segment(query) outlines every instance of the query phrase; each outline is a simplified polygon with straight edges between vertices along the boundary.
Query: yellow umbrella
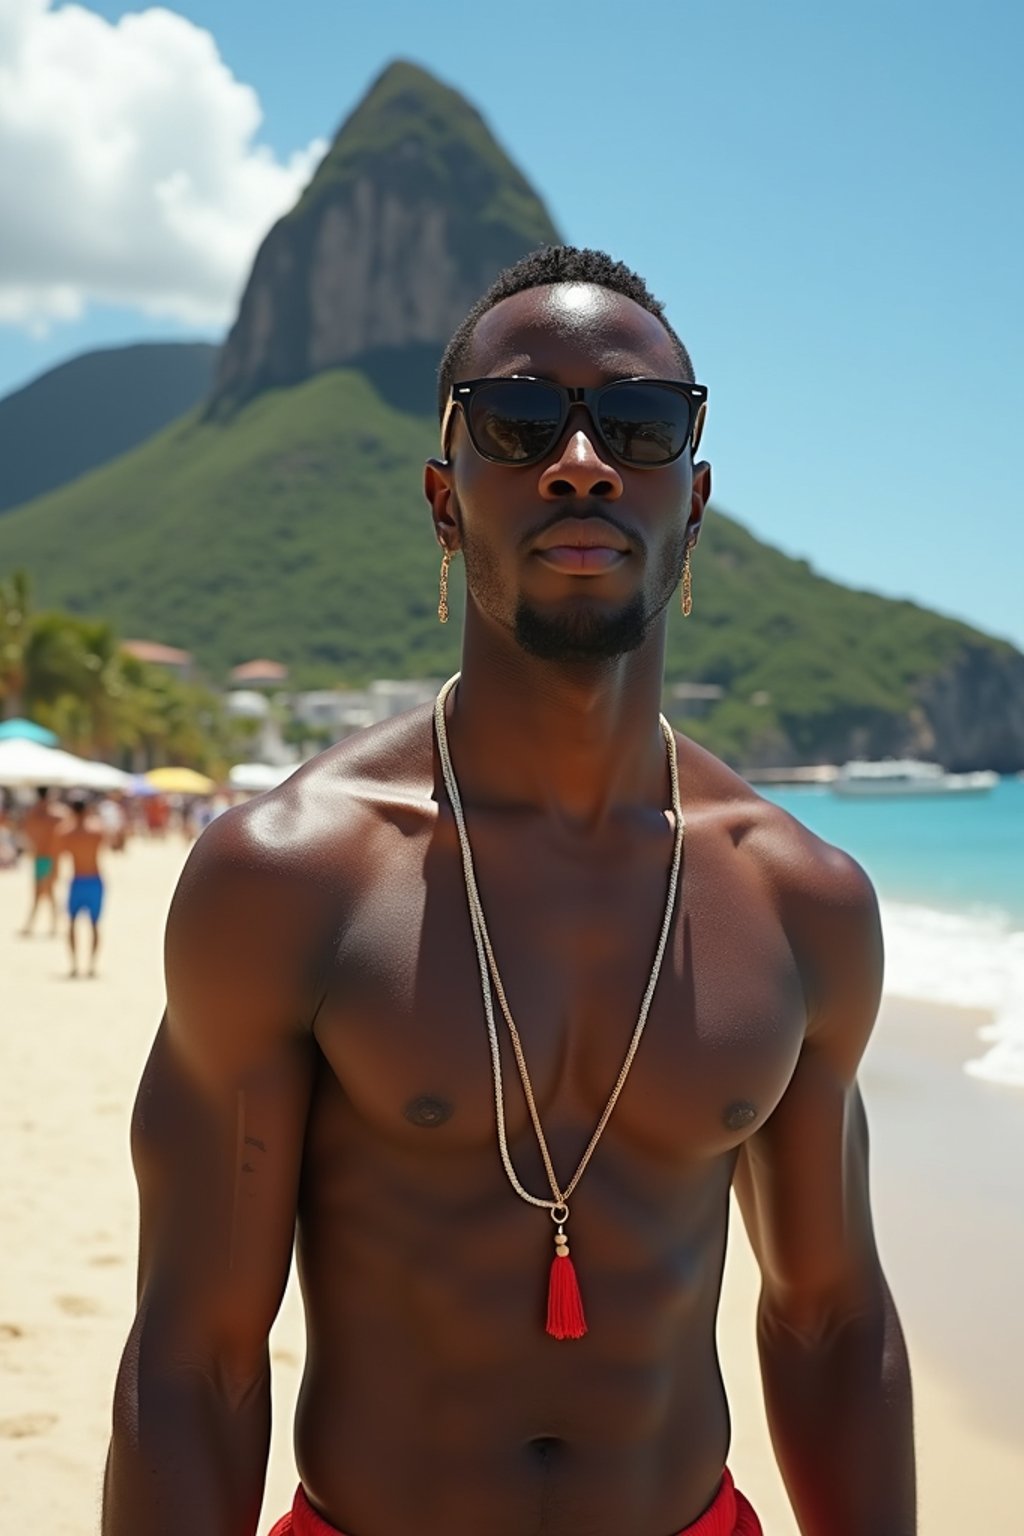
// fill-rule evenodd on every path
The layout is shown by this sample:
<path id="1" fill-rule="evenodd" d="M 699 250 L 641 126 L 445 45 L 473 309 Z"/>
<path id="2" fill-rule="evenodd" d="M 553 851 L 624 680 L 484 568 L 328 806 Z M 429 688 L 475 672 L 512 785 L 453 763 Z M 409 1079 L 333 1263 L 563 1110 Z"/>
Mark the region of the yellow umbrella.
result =
<path id="1" fill-rule="evenodd" d="M 182 766 L 166 766 L 149 771 L 144 776 L 148 783 L 156 790 L 171 794 L 183 794 L 208 795 L 216 789 L 214 781 L 190 768 Z"/>

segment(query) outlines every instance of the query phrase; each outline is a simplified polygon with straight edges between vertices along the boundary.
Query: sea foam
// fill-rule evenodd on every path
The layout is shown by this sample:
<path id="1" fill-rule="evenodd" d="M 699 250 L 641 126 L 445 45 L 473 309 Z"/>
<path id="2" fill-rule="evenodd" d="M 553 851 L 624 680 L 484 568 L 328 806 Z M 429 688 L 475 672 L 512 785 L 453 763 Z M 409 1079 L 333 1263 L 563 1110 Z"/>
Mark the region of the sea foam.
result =
<path id="1" fill-rule="evenodd" d="M 885 992 L 890 995 L 992 1012 L 994 1020 L 978 1031 L 978 1040 L 989 1048 L 964 1066 L 969 1075 L 1024 1089 L 1024 931 L 1002 913 L 960 915 L 918 906 L 882 901 L 882 917 L 886 948 Z"/>

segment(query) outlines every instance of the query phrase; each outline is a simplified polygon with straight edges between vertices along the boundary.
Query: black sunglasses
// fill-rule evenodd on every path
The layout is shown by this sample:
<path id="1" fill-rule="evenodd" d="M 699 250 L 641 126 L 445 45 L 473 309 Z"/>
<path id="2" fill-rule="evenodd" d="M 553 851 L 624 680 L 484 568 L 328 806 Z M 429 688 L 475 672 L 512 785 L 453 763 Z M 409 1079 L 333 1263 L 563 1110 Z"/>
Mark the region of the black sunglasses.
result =
<path id="1" fill-rule="evenodd" d="M 456 406 L 462 410 L 471 442 L 479 455 L 497 464 L 523 466 L 534 464 L 549 454 L 563 433 L 571 408 L 579 402 L 587 407 L 603 449 L 629 467 L 660 467 L 675 461 L 690 443 L 696 452 L 706 415 L 707 388 L 698 384 L 642 378 L 621 379 L 598 387 L 568 387 L 526 375 L 470 380 L 453 384 L 441 427 L 442 455 L 447 456 L 452 414 Z"/>

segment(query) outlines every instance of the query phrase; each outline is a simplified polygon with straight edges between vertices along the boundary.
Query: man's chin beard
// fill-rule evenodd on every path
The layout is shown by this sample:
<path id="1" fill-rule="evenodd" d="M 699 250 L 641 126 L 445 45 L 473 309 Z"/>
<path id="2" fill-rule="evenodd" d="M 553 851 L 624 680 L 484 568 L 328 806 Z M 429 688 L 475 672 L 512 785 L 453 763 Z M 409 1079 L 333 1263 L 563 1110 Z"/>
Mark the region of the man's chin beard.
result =
<path id="1" fill-rule="evenodd" d="M 647 611 L 641 594 L 637 594 L 628 604 L 611 613 L 587 606 L 559 613 L 544 613 L 522 600 L 517 607 L 514 622 L 515 638 L 522 649 L 536 658 L 558 662 L 582 662 L 615 659 L 640 647 L 646 637 L 653 615 Z"/>

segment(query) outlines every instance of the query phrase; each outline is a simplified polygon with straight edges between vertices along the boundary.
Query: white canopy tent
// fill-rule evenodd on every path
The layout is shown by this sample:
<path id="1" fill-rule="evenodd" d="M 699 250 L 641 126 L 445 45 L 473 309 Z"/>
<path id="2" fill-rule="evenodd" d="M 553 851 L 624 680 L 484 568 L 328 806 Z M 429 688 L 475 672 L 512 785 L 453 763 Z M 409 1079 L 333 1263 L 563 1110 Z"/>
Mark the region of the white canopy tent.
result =
<path id="1" fill-rule="evenodd" d="M 133 792 L 133 776 L 108 764 L 79 758 L 75 758 L 79 776 L 74 787 L 107 792 L 114 791 Z"/>
<path id="2" fill-rule="evenodd" d="M 131 790 L 131 776 L 109 765 L 80 758 L 61 749 L 49 747 L 24 739 L 0 740 L 0 788 L 29 788 L 46 787 L 103 791 Z"/>
<path id="3" fill-rule="evenodd" d="M 230 787 L 244 792 L 259 793 L 275 788 L 294 772 L 299 765 L 294 763 L 283 767 L 259 763 L 244 763 L 233 766 L 229 771 L 228 782 Z"/>

